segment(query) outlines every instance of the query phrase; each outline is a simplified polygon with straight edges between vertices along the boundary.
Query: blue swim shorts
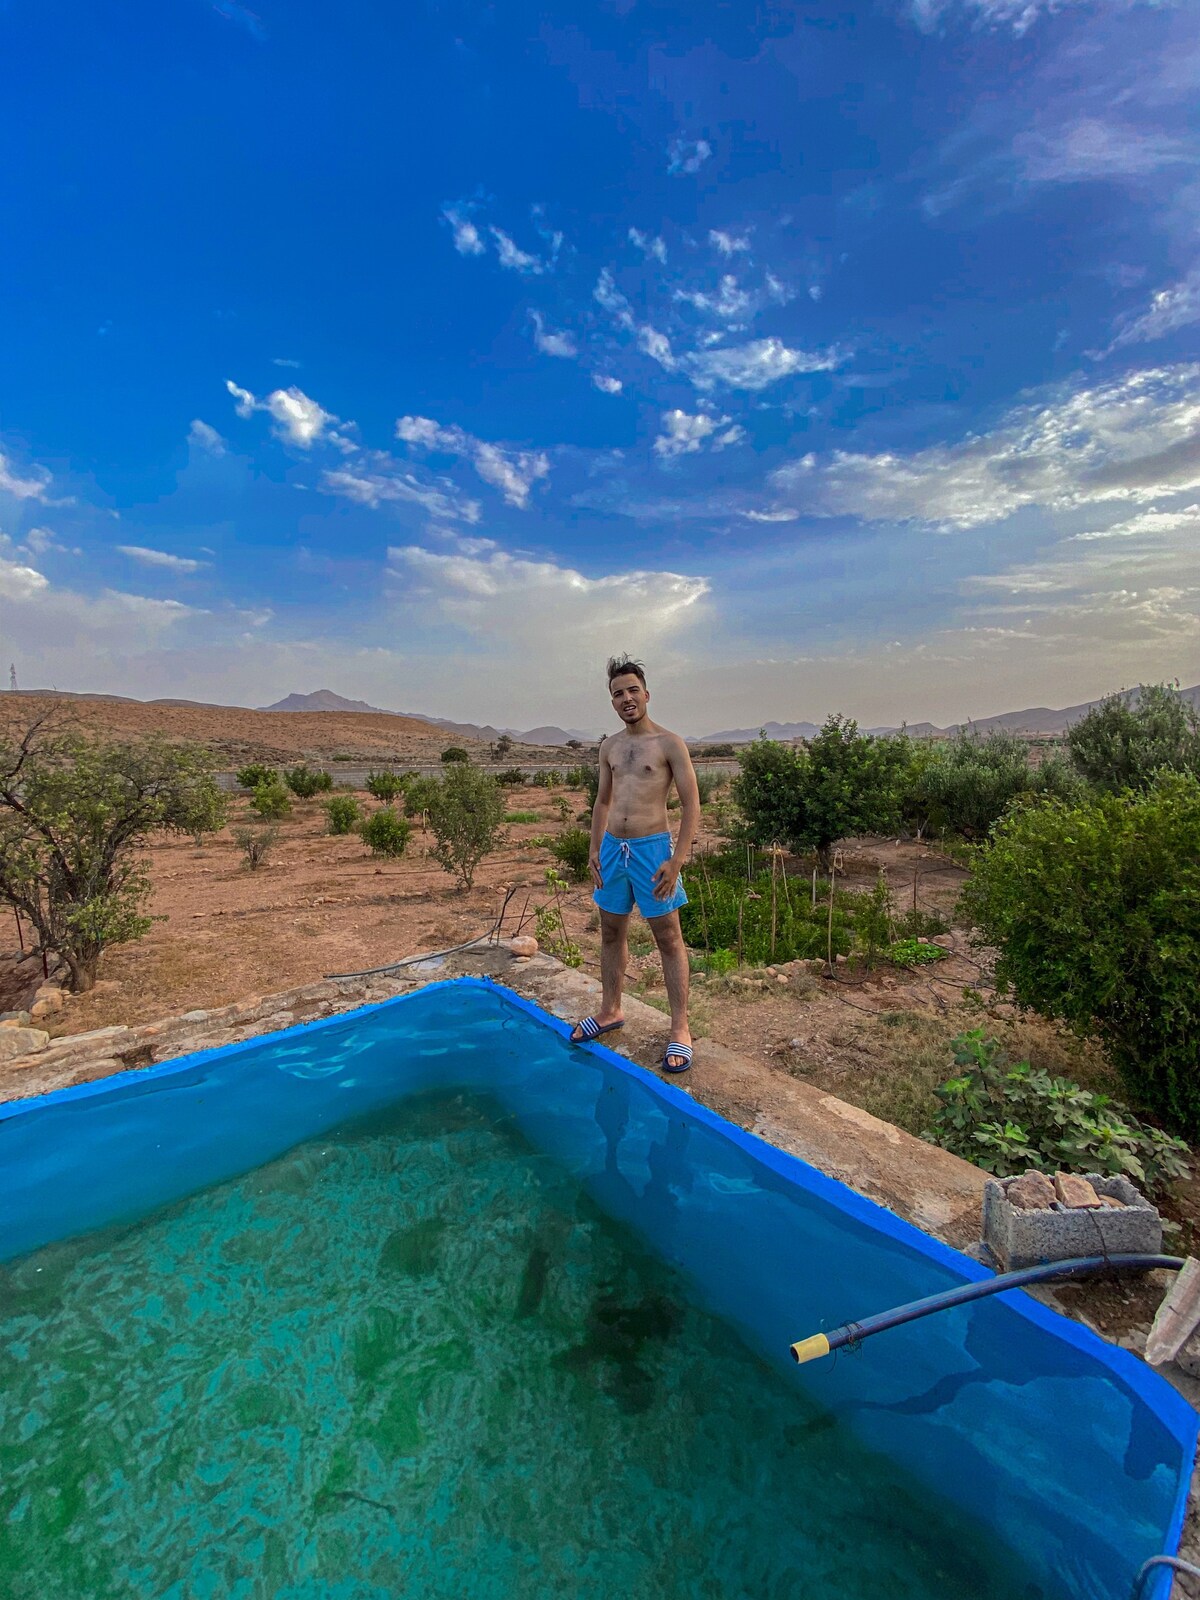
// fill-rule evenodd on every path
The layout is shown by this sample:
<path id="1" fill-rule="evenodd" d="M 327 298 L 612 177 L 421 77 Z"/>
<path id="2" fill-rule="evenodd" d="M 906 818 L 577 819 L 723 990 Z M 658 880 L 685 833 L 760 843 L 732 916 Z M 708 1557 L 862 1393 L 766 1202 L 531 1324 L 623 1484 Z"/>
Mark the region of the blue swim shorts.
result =
<path id="1" fill-rule="evenodd" d="M 675 892 L 666 899 L 657 899 L 654 894 L 654 877 L 659 867 L 671 857 L 673 850 L 671 835 L 667 832 L 631 839 L 619 839 L 605 832 L 600 846 L 599 859 L 603 887 L 593 891 L 593 899 L 600 909 L 619 916 L 629 913 L 635 903 L 644 918 L 649 919 L 674 911 L 688 903 L 681 879 L 677 880 Z"/>

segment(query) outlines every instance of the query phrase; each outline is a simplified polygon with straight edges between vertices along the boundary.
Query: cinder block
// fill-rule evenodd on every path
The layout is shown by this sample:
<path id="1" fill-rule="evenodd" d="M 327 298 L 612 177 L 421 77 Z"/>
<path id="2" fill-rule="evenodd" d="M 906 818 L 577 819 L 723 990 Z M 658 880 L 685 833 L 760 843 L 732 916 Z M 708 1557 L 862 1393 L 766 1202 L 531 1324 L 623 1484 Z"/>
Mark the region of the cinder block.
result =
<path id="1" fill-rule="evenodd" d="M 1086 1174 L 1098 1195 L 1114 1197 L 1125 1203 L 1119 1208 L 1021 1210 L 1013 1206 L 1006 1197 L 1006 1189 L 1015 1179 L 989 1179 L 985 1186 L 983 1209 L 983 1241 L 1005 1271 L 1047 1262 L 1105 1254 L 1155 1254 L 1162 1249 L 1162 1221 L 1157 1211 L 1126 1178 Z"/>

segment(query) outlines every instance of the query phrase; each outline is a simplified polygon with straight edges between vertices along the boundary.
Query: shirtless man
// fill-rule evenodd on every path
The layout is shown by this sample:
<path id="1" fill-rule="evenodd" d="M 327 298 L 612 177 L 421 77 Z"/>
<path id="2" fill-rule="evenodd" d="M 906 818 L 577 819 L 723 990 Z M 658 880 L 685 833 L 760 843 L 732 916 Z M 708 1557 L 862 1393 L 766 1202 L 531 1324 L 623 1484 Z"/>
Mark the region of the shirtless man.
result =
<path id="1" fill-rule="evenodd" d="M 700 803 L 696 778 L 684 739 L 649 720 L 649 694 L 642 665 L 623 656 L 608 661 L 609 693 L 624 729 L 601 743 L 598 792 L 592 815 L 590 864 L 602 933 L 601 965 L 603 994 L 600 1012 L 576 1024 L 571 1042 L 582 1042 L 623 1026 L 622 992 L 627 956 L 627 929 L 634 902 L 651 928 L 661 957 L 671 1013 L 670 1039 L 661 1064 L 666 1072 L 682 1073 L 692 1065 L 691 1035 L 687 1015 L 689 962 L 680 926 L 679 908 L 688 902 L 678 875 L 699 827 Z M 674 851 L 668 829 L 667 798 L 673 781 L 680 799 L 681 819 Z"/>

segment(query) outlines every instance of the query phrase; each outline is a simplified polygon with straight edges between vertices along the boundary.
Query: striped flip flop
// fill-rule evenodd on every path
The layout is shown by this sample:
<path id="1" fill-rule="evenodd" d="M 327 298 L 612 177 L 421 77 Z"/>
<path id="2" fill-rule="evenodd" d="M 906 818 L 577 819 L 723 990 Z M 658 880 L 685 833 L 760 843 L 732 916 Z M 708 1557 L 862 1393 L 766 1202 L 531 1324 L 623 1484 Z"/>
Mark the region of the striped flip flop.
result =
<path id="1" fill-rule="evenodd" d="M 574 1043 L 581 1043 L 591 1041 L 610 1031 L 616 1031 L 624 1026 L 623 1020 L 603 1025 L 597 1022 L 595 1017 L 589 1016 L 579 1021 L 575 1026 L 580 1032 L 581 1038 L 568 1041 Z"/>
<path id="2" fill-rule="evenodd" d="M 680 1074 L 690 1069 L 692 1062 L 693 1051 L 690 1045 L 670 1041 L 661 1061 L 662 1070 L 669 1073 Z M 678 1065 L 670 1065 L 672 1058 L 682 1062 Z"/>

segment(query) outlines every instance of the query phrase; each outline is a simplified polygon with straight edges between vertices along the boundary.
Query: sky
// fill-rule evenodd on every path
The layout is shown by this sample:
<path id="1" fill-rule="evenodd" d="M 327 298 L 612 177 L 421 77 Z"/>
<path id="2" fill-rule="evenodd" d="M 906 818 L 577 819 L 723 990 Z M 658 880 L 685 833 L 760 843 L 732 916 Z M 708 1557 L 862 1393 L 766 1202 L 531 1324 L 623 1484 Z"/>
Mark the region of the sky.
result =
<path id="1" fill-rule="evenodd" d="M 604 659 L 626 650 L 646 661 L 655 717 L 687 734 L 848 713 L 867 726 L 1071 704 L 1141 681 L 1200 678 L 1200 8 L 1186 0 L 847 0 L 838 3 L 464 0 L 253 0 L 0 0 L 0 669 L 30 687 L 255 705 L 324 687 L 383 707 L 509 727 L 609 725 Z"/>

